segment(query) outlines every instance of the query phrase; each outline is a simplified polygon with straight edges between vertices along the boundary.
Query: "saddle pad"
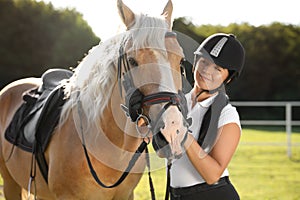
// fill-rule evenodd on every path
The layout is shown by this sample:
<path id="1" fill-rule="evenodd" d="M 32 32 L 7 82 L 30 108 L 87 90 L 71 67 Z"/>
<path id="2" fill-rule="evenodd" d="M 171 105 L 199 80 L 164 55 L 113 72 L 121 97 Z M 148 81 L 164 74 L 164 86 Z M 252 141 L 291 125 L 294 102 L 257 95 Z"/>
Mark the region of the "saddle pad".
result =
<path id="1" fill-rule="evenodd" d="M 24 97 L 26 100 L 17 110 L 5 133 L 5 138 L 11 143 L 17 146 L 26 151 L 31 152 L 33 151 L 34 141 L 42 150 L 44 152 L 50 140 L 51 135 L 58 123 L 60 117 L 61 109 L 65 102 L 63 88 L 59 87 L 50 91 L 45 90 L 38 99 L 34 99 L 37 94 L 38 94 L 37 89 L 31 91 L 26 95 Z M 32 119 L 37 117 L 38 115 L 38 119 L 36 120 L 35 129 L 29 132 L 25 130 L 26 125 L 31 122 Z"/>

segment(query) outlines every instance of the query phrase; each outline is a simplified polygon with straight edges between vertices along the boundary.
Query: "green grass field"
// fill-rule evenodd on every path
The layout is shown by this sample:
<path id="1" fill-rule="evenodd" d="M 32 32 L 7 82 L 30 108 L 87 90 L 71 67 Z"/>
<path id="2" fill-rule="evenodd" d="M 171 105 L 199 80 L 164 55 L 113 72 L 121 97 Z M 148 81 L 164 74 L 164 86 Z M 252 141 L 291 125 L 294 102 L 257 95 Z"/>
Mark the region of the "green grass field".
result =
<path id="1" fill-rule="evenodd" d="M 239 147 L 229 166 L 230 176 L 232 181 L 239 193 L 242 200 L 300 200 L 300 133 L 292 133 L 292 139 L 293 144 L 292 151 L 292 155 L 291 159 L 287 157 L 286 136 L 285 131 L 266 130 L 244 129 Z M 166 168 L 152 173 L 156 194 L 158 200 L 164 199 L 166 183 Z M 150 200 L 150 194 L 147 174 L 145 174 L 135 191 L 135 197 L 139 200 Z"/>
<path id="2" fill-rule="evenodd" d="M 230 176 L 232 181 L 239 193 L 242 200 L 300 200 L 300 194 L 300 131 L 297 130 L 297 133 L 293 132 L 292 137 L 293 146 L 292 149 L 292 158 L 287 158 L 286 135 L 284 130 L 272 129 L 244 129 L 239 147 L 229 166 Z M 151 172 L 153 180 L 157 200 L 164 199 L 166 183 L 166 179 L 165 168 Z M 135 191 L 135 199 L 140 200 L 150 200 L 150 194 L 147 174 L 145 173 L 141 181 Z M 2 184 L 2 180 L 0 180 L 0 184 Z"/>

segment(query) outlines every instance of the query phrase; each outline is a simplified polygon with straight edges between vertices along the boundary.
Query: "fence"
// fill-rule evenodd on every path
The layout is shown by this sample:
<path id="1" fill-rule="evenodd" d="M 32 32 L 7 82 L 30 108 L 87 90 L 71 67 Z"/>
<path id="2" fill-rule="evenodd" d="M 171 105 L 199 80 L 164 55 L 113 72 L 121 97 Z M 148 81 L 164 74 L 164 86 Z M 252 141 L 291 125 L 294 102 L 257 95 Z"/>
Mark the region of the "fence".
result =
<path id="1" fill-rule="evenodd" d="M 242 102 L 235 101 L 231 102 L 231 104 L 237 107 L 285 107 L 285 120 L 241 120 L 241 124 L 244 125 L 273 125 L 271 126 L 278 125 L 285 126 L 286 130 L 287 138 L 287 153 L 288 157 L 292 157 L 291 153 L 292 143 L 291 138 L 292 130 L 292 126 L 300 126 L 300 121 L 294 120 L 292 118 L 292 111 L 293 107 L 300 107 L 300 102 L 293 101 L 289 102 L 270 102 L 264 101 L 254 102 L 244 101 Z"/>

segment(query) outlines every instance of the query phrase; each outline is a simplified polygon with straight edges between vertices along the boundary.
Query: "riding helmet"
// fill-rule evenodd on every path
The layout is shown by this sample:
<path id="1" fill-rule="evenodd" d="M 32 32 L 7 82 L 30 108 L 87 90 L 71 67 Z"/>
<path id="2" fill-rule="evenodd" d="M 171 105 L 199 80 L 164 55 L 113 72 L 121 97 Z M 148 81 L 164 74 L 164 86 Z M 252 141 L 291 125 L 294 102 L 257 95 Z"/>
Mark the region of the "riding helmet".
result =
<path id="1" fill-rule="evenodd" d="M 233 78 L 241 73 L 245 60 L 245 51 L 242 45 L 233 34 L 217 33 L 210 36 L 202 42 L 198 49 L 194 52 L 195 56 L 194 64 L 196 64 L 197 60 L 202 56 L 212 59 L 213 62 L 218 65 L 229 70 L 230 74 L 230 78 Z"/>

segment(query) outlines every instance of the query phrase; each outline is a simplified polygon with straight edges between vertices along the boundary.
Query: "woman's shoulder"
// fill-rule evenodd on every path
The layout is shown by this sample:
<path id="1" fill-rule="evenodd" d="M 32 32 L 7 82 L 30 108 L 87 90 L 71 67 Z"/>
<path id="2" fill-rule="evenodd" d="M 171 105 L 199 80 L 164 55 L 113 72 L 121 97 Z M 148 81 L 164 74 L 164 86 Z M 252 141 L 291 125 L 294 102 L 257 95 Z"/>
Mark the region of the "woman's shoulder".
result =
<path id="1" fill-rule="evenodd" d="M 231 104 L 230 103 L 230 102 L 223 108 L 222 113 L 224 112 L 228 113 L 231 112 L 229 113 L 234 113 L 238 114 L 238 112 L 236 108 L 236 107 Z"/>
<path id="2" fill-rule="evenodd" d="M 218 126 L 220 127 L 230 123 L 236 123 L 241 129 L 239 113 L 238 112 L 236 108 L 237 107 L 235 107 L 229 103 L 223 108 L 223 109 L 220 115 L 219 122 Z"/>

